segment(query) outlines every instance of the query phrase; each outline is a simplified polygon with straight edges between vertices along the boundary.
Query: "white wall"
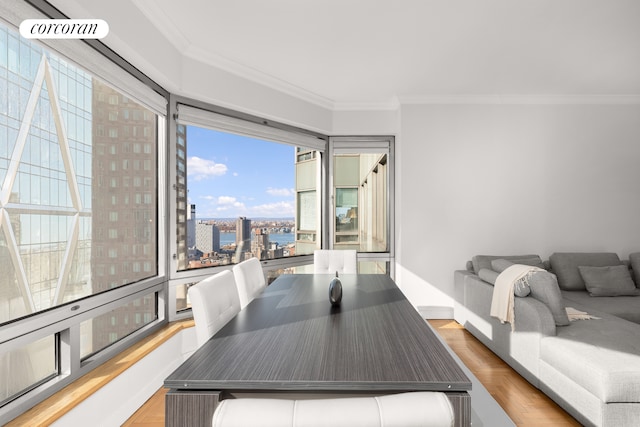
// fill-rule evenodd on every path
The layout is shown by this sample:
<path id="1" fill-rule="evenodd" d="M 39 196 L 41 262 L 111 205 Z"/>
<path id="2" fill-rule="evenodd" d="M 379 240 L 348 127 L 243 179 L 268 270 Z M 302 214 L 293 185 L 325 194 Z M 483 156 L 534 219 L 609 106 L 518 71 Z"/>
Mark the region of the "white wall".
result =
<path id="1" fill-rule="evenodd" d="M 401 133 L 397 145 L 397 281 L 415 306 L 452 306 L 453 270 L 464 268 L 466 261 L 476 254 L 504 254 L 537 253 L 546 259 L 554 251 L 614 251 L 624 258 L 640 248 L 640 105 L 499 105 L 403 105 L 401 111 Z"/>

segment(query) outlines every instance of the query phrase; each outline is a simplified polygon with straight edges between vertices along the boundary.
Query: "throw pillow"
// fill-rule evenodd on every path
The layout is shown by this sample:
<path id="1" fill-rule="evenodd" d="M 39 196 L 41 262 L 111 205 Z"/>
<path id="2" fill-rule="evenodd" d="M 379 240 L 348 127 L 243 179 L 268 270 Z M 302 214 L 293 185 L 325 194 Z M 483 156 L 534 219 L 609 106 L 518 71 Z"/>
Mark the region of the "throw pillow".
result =
<path id="1" fill-rule="evenodd" d="M 537 271 L 530 275 L 528 279 L 528 283 L 531 291 L 530 296 L 546 304 L 550 310 L 557 326 L 568 326 L 570 322 L 562 301 L 562 295 L 555 275 L 546 271 Z"/>
<path id="2" fill-rule="evenodd" d="M 636 288 L 629 271 L 626 265 L 596 267 L 588 266 L 579 266 L 578 269 L 591 296 L 635 296 L 640 294 L 640 291 Z"/>
<path id="3" fill-rule="evenodd" d="M 629 255 L 629 260 L 633 273 L 633 277 L 635 281 L 636 286 L 640 288 L 640 252 L 636 252 Z"/>
<path id="4" fill-rule="evenodd" d="M 520 297 L 527 297 L 530 293 L 530 289 L 528 284 L 526 280 L 520 279 L 514 283 L 514 295 Z M 515 264 L 515 263 L 509 260 L 503 259 L 496 259 L 491 262 L 494 274 L 496 274 L 496 279 L 498 274 L 503 272 L 507 268 Z"/>

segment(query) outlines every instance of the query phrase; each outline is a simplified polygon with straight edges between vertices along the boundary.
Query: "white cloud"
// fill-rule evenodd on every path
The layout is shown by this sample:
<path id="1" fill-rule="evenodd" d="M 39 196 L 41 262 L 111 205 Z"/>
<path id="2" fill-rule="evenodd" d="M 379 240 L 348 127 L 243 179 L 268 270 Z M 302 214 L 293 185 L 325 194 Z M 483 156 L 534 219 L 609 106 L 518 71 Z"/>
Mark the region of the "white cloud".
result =
<path id="1" fill-rule="evenodd" d="M 290 197 L 294 195 L 295 193 L 296 192 L 292 189 L 286 188 L 273 188 L 269 187 L 266 191 L 269 195 L 273 196 L 282 197 Z"/>
<path id="2" fill-rule="evenodd" d="M 202 199 L 209 200 L 214 200 L 214 197 L 209 195 L 205 196 L 201 196 L 200 198 Z"/>
<path id="3" fill-rule="evenodd" d="M 188 175 L 192 180 L 198 181 L 212 177 L 225 175 L 228 169 L 226 165 L 221 163 L 216 163 L 211 160 L 207 160 L 194 156 L 187 159 L 187 167 Z"/>
<path id="4" fill-rule="evenodd" d="M 238 201 L 235 197 L 229 196 L 219 196 L 217 200 L 218 207 L 217 210 L 220 211 L 227 211 L 233 208 L 240 209 L 246 209 L 244 203 Z"/>
<path id="5" fill-rule="evenodd" d="M 275 202 L 277 203 L 264 204 L 251 207 L 250 211 L 253 216 L 260 217 L 291 217 L 295 216 L 295 204 L 292 202 Z"/>

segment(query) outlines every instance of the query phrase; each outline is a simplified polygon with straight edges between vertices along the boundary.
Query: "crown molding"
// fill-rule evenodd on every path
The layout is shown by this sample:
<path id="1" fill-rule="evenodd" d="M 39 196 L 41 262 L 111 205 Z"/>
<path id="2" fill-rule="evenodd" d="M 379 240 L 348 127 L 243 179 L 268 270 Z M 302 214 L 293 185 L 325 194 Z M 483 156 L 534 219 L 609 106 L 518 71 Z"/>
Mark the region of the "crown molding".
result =
<path id="1" fill-rule="evenodd" d="M 423 104 L 427 105 L 446 104 L 453 104 L 472 105 L 476 104 L 495 105 L 636 105 L 640 104 L 640 95 L 434 95 L 432 96 L 409 96 L 399 97 L 399 104 L 404 105 Z"/>
<path id="2" fill-rule="evenodd" d="M 171 18 L 162 11 L 153 0 L 135 0 L 134 4 L 160 32 L 164 34 L 170 43 L 185 57 L 224 71 L 266 87 L 302 100 L 326 109 L 333 110 L 335 106 L 333 101 L 253 68 L 246 66 L 228 58 L 217 54 L 209 50 L 197 47 L 182 33 Z"/>
<path id="3" fill-rule="evenodd" d="M 335 111 L 394 111 L 399 109 L 401 105 L 398 98 L 395 96 L 386 101 L 358 102 L 335 102 L 333 109 Z"/>
<path id="4" fill-rule="evenodd" d="M 321 96 L 295 85 L 253 68 L 249 67 L 207 50 L 191 45 L 184 52 L 184 56 L 229 73 L 282 93 L 286 94 L 326 109 L 331 110 L 335 109 L 335 103 L 330 99 Z"/>

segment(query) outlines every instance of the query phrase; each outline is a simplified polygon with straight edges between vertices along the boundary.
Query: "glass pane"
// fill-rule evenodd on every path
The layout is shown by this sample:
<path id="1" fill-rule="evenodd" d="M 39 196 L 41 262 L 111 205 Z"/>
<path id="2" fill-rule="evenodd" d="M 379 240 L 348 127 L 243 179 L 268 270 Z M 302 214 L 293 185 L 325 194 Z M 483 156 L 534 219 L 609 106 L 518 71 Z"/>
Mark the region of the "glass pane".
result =
<path id="1" fill-rule="evenodd" d="M 57 375 L 56 358 L 55 347 L 56 349 L 56 336 L 49 336 L 11 351 L 0 352 L 0 405 L 10 399 L 17 397 L 50 377 Z"/>
<path id="2" fill-rule="evenodd" d="M 361 274 L 383 274 L 390 275 L 389 266 L 389 261 L 358 261 L 358 272 Z"/>
<path id="3" fill-rule="evenodd" d="M 355 249 L 360 252 L 385 252 L 389 250 L 388 239 L 388 188 L 387 155 L 383 153 L 363 153 L 361 154 L 337 154 L 334 158 L 334 186 L 333 190 L 335 207 L 334 216 L 334 248 L 339 249 Z"/>
<path id="4" fill-rule="evenodd" d="M 10 43 L 10 60 L 0 62 L 0 96 L 0 175 L 8 197 L 0 201 L 0 209 L 5 215 L 0 227 L 0 254 L 6 273 L 0 281 L 0 323 L 5 322 L 87 296 L 157 275 L 157 115 L 66 60 L 30 41 L 21 38 L 16 32 L 0 23 L 0 31 Z M 145 147 L 139 150 L 128 150 L 128 146 Z M 37 101 L 32 104 L 26 102 L 32 97 Z"/>
<path id="5" fill-rule="evenodd" d="M 298 266 L 281 269 L 274 269 L 266 271 L 267 284 L 270 284 L 277 279 L 280 275 L 285 274 L 314 274 L 314 268 L 313 264 L 307 264 Z"/>
<path id="6" fill-rule="evenodd" d="M 181 284 L 176 287 L 176 311 L 179 312 L 191 308 L 191 303 L 188 297 L 188 288 L 191 286 L 196 284 L 196 282 Z"/>
<path id="7" fill-rule="evenodd" d="M 110 312 L 88 320 L 81 323 L 80 328 L 81 333 L 80 342 L 80 356 L 83 359 L 99 351 L 116 342 L 157 319 L 157 313 L 156 294 L 152 293 L 144 297 L 136 299 L 125 305 Z"/>
<path id="8" fill-rule="evenodd" d="M 311 253 L 317 246 L 319 208 L 316 195 L 320 153 L 303 151 L 292 146 L 193 126 L 179 125 L 178 132 L 177 172 L 178 176 L 178 236 L 178 270 L 235 264 L 252 257 L 260 259 L 273 259 Z M 302 226 L 305 233 L 295 236 Z M 183 152 L 186 145 L 186 159 Z"/>

